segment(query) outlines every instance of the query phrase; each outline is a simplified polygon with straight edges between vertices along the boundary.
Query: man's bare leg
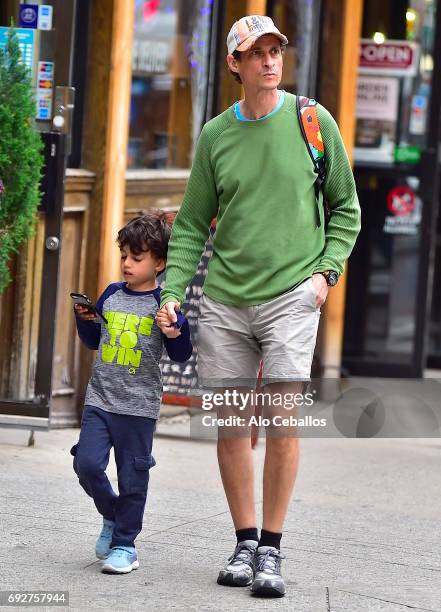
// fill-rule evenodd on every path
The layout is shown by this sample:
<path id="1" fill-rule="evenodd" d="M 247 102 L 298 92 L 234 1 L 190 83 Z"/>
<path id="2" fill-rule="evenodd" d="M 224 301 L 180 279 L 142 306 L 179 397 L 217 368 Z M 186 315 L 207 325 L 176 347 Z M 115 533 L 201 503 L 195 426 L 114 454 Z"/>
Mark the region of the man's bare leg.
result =
<path id="1" fill-rule="evenodd" d="M 294 427 L 285 426 L 280 423 L 280 418 L 285 418 L 295 414 L 294 410 L 285 410 L 284 402 L 276 401 L 274 397 L 276 393 L 281 395 L 290 394 L 290 399 L 294 402 L 294 395 L 301 392 L 302 385 L 298 383 L 274 383 L 265 387 L 264 395 L 271 400 L 268 406 L 266 398 L 263 404 L 263 417 L 270 420 L 270 424 L 266 426 L 266 446 L 263 481 L 263 523 L 260 537 L 253 561 L 254 573 L 251 591 L 253 595 L 268 597 L 283 597 L 286 591 L 285 583 L 281 574 L 281 561 L 284 557 L 280 550 L 280 543 L 285 518 L 296 477 L 299 451 L 298 446 L 298 441 Z M 278 421 L 272 421 L 277 415 Z"/>
<path id="2" fill-rule="evenodd" d="M 258 539 L 254 498 L 254 470 L 251 440 L 251 427 L 249 426 L 250 410 L 241 411 L 227 408 L 218 410 L 219 419 L 231 415 L 241 418 L 246 425 L 227 427 L 218 427 L 218 460 L 223 484 L 237 536 L 237 545 L 233 554 L 224 568 L 220 570 L 217 583 L 228 586 L 247 586 L 251 584 L 253 579 L 253 561 Z"/>
<path id="3" fill-rule="evenodd" d="M 275 533 L 281 533 L 296 479 L 299 456 L 299 444 L 298 439 L 293 430 L 289 431 L 285 428 L 267 428 L 266 437 L 266 448 L 263 481 L 263 529 Z M 293 394 L 302 393 L 303 383 L 274 383 L 266 387 L 265 391 L 272 394 L 278 393 L 282 394 L 286 393 Z M 287 417 L 297 414 L 295 410 L 283 410 L 278 409 L 277 413 Z M 284 436 L 283 431 L 292 434 Z"/>
<path id="4" fill-rule="evenodd" d="M 241 427 L 236 426 L 219 428 L 217 451 L 220 471 L 223 484 L 235 529 L 238 530 L 256 526 L 256 517 L 254 497 L 254 473 L 253 452 L 251 446 L 251 430 L 248 425 Z M 225 408 L 218 411 L 219 418 L 224 418 L 230 415 L 236 415 L 248 421 L 250 415 L 251 407 L 243 411 L 236 409 Z M 242 388 L 237 391 L 244 393 L 249 393 L 249 389 Z"/>
<path id="5" fill-rule="evenodd" d="M 256 526 L 256 517 L 254 499 L 254 466 L 250 438 L 246 438 L 219 438 L 217 446 L 219 466 L 223 484 L 235 529 L 237 530 Z"/>

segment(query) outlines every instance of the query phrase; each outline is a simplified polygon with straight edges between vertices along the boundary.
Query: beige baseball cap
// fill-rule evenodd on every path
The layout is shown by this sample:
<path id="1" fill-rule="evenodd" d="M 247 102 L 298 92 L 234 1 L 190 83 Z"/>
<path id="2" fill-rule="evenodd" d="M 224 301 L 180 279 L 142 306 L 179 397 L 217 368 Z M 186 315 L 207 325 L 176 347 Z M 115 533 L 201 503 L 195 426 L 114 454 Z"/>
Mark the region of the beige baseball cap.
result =
<path id="1" fill-rule="evenodd" d="M 254 15 L 250 15 L 242 18 L 235 22 L 230 30 L 226 42 L 229 54 L 231 54 L 236 50 L 241 52 L 249 49 L 256 41 L 260 37 L 266 34 L 272 34 L 278 37 L 283 44 L 288 44 L 288 40 L 286 36 L 281 33 L 276 27 L 272 19 L 268 16 Z"/>

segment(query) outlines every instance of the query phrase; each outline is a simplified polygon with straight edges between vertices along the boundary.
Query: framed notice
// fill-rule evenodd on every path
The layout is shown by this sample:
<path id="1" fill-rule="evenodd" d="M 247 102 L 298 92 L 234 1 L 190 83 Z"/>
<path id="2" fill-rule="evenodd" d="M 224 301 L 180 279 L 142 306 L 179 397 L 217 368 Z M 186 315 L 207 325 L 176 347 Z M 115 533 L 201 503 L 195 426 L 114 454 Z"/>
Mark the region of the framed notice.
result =
<path id="1" fill-rule="evenodd" d="M 359 161 L 393 162 L 397 127 L 400 83 L 398 78 L 391 77 L 359 75 L 357 85 L 356 132 L 354 155 L 354 160 Z"/>

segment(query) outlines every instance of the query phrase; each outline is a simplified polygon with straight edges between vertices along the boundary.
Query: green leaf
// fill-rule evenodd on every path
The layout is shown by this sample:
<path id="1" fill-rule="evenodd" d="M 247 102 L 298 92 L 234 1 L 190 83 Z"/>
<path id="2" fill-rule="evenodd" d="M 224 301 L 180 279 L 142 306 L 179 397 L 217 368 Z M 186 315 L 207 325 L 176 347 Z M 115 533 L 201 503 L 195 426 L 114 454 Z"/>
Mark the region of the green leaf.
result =
<path id="1" fill-rule="evenodd" d="M 11 281 L 9 266 L 11 257 L 33 234 L 37 218 L 37 209 L 41 196 L 39 188 L 43 165 L 42 144 L 41 137 L 32 124 L 35 113 L 35 103 L 33 89 L 29 71 L 22 60 L 17 36 L 13 28 L 9 28 L 6 46 L 0 52 L 0 124 L 1 128 L 0 149 L 0 178 L 3 182 L 4 190 L 0 195 L 0 294 Z"/>

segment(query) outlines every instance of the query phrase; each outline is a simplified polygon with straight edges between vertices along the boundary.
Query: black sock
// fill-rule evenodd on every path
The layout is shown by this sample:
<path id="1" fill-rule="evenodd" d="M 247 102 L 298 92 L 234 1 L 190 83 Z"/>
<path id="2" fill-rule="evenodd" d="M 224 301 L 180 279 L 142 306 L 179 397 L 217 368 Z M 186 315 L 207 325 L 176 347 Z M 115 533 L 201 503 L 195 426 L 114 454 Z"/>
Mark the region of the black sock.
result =
<path id="1" fill-rule="evenodd" d="M 272 532 L 262 529 L 260 539 L 258 543 L 258 547 L 265 546 L 270 546 L 280 550 L 280 545 L 282 533 L 278 533 Z"/>
<path id="2" fill-rule="evenodd" d="M 251 527 L 253 528 L 248 528 L 237 530 L 236 531 L 237 542 L 238 544 L 246 540 L 254 540 L 257 542 L 259 541 L 258 532 L 256 527 Z"/>

